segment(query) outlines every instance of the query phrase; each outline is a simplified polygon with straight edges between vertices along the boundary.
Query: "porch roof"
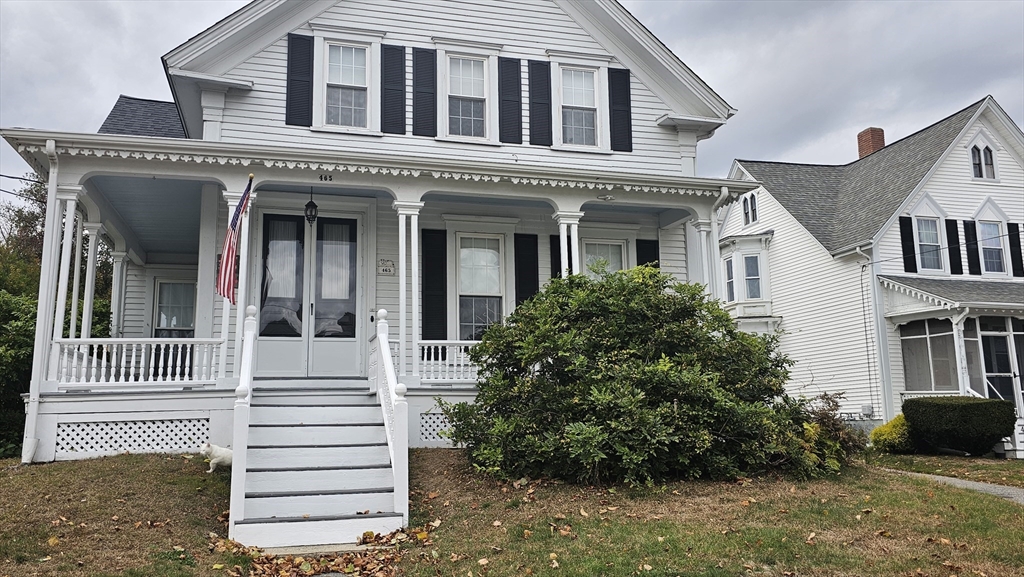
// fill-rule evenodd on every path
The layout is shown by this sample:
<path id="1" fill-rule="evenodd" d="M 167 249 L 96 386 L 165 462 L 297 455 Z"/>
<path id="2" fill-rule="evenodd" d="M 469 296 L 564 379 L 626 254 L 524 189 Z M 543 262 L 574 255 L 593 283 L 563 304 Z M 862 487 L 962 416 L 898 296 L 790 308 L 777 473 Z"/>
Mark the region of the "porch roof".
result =
<path id="1" fill-rule="evenodd" d="M 974 307 L 1024 310 L 1024 281 L 1015 280 L 1001 281 L 896 276 L 880 275 L 879 279 L 886 288 L 901 290 L 915 297 L 944 308 Z"/>

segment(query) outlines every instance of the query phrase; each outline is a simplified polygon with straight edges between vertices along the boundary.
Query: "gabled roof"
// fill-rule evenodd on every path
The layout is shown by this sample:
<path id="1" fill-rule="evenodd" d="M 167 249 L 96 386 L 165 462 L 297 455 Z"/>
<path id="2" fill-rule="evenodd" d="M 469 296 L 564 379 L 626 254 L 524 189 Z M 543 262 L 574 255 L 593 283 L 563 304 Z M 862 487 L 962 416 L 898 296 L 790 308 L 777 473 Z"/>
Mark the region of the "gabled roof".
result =
<path id="1" fill-rule="evenodd" d="M 175 103 L 171 102 L 143 99 L 121 95 L 97 132 L 101 134 L 112 134 L 172 138 L 186 138 L 184 130 Z"/>
<path id="2" fill-rule="evenodd" d="M 828 250 L 833 253 L 869 242 L 921 183 L 991 96 L 987 97 L 940 121 L 847 165 L 819 165 L 741 160 L 736 161 L 751 177 L 758 181 Z"/>
<path id="3" fill-rule="evenodd" d="M 879 275 L 884 285 L 899 285 L 913 291 L 918 298 L 924 298 L 937 304 L 954 308 L 969 305 L 986 305 L 998 307 L 1024 308 L 1024 282 L 992 281 Z"/>

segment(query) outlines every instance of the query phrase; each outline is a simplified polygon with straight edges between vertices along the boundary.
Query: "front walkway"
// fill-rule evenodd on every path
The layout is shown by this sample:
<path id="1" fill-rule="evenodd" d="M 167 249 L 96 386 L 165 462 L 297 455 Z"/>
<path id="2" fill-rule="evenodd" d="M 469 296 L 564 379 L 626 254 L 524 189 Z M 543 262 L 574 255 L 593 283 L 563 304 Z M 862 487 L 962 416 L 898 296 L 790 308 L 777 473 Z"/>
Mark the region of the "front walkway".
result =
<path id="1" fill-rule="evenodd" d="M 1000 497 L 1024 505 L 1024 488 L 993 484 L 937 475 L 904 471 L 894 469 L 882 468 L 881 470 L 891 473 L 905 475 L 950 485 L 956 487 L 980 492 Z"/>

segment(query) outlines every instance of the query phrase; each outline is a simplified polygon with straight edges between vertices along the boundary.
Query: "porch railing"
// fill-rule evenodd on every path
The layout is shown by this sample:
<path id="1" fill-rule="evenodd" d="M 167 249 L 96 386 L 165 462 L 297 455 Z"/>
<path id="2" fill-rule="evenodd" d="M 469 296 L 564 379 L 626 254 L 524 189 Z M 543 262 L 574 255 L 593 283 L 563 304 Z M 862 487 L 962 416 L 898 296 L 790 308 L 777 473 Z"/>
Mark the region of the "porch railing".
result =
<path id="1" fill-rule="evenodd" d="M 153 338 L 123 339 L 111 338 L 91 338 L 87 339 L 55 339 L 56 365 L 50 377 L 61 385 L 146 385 L 153 384 L 168 385 L 214 385 L 219 377 L 219 360 L 225 349 L 224 339 L 203 339 L 189 338 L 175 339 Z"/>
<path id="2" fill-rule="evenodd" d="M 419 357 L 421 382 L 439 382 L 459 384 L 477 384 L 478 367 L 471 362 L 469 355 L 470 348 L 478 343 L 475 341 L 420 341 L 419 346 Z"/>
<path id="3" fill-rule="evenodd" d="M 403 523 L 407 524 L 409 520 L 408 493 L 409 481 L 408 446 L 408 405 L 405 397 L 407 389 L 406 385 L 398 381 L 390 342 L 386 310 L 382 309 L 377 312 L 377 322 L 376 333 L 370 337 L 370 357 L 368 365 L 368 376 L 371 392 L 375 392 L 381 406 L 385 427 L 394 478 L 394 512 L 403 514 Z"/>
<path id="4" fill-rule="evenodd" d="M 232 538 L 237 521 L 245 519 L 245 479 L 247 464 L 247 453 L 255 348 L 256 324 L 255 318 L 257 311 L 255 306 L 249 306 L 246 310 L 242 351 L 239 367 L 239 384 L 235 390 L 236 398 L 233 418 L 232 459 L 229 524 L 229 538 Z"/>

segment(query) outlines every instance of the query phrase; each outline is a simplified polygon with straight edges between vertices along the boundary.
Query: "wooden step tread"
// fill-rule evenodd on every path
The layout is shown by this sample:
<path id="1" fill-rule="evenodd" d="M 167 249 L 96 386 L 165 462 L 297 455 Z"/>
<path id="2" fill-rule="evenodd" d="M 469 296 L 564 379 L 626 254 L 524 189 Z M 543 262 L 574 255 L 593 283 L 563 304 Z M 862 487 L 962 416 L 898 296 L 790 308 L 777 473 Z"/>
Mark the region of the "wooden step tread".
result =
<path id="1" fill-rule="evenodd" d="M 305 517 L 283 517 L 253 518 L 236 521 L 235 525 L 252 524 L 275 523 L 293 523 L 325 521 L 366 519 L 381 518 L 402 518 L 402 514 L 398 513 L 385 512 L 383 513 L 374 513 L 359 515 L 352 514 L 346 515 L 315 516 Z"/>
<path id="2" fill-rule="evenodd" d="M 387 442 L 383 443 L 353 443 L 331 444 L 290 445 L 249 445 L 247 449 L 281 449 L 285 448 L 289 449 L 308 448 L 328 448 L 359 447 L 372 447 L 387 446 Z"/>
<path id="3" fill-rule="evenodd" d="M 278 428 L 285 427 L 366 427 L 371 426 L 375 427 L 384 426 L 383 420 L 377 422 L 345 423 L 330 423 L 326 424 L 314 423 L 263 424 L 250 424 L 249 427 L 254 428 L 258 427 L 263 428 L 269 428 L 274 427 Z"/>
<path id="4" fill-rule="evenodd" d="M 381 464 L 357 465 L 320 466 L 267 468 L 247 468 L 246 472 L 250 473 L 261 472 L 275 472 L 298 471 L 321 471 L 346 470 L 379 469 L 392 467 L 391 463 L 383 463 Z"/>
<path id="5" fill-rule="evenodd" d="M 394 493 L 394 487 L 378 487 L 376 488 L 354 489 L 344 489 L 313 491 L 287 492 L 260 492 L 246 493 L 244 498 L 249 499 L 308 496 L 347 495 Z"/>

